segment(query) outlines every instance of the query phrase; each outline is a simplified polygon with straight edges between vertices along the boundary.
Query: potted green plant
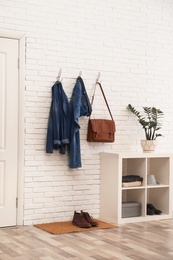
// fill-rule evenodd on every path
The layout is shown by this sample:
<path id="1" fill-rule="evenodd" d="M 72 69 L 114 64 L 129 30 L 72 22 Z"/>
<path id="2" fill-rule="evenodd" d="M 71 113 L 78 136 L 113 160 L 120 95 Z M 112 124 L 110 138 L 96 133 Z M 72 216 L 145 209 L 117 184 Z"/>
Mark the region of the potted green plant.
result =
<path id="1" fill-rule="evenodd" d="M 161 110 L 154 107 L 143 107 L 144 113 L 144 115 L 143 115 L 130 104 L 129 104 L 127 108 L 137 117 L 138 121 L 144 130 L 146 140 L 141 140 L 141 144 L 144 151 L 148 151 L 150 152 L 154 150 L 157 143 L 156 139 L 161 136 L 163 135 L 157 132 L 161 129 L 162 123 L 161 125 L 160 119 L 163 118 L 164 115 L 162 111 Z"/>

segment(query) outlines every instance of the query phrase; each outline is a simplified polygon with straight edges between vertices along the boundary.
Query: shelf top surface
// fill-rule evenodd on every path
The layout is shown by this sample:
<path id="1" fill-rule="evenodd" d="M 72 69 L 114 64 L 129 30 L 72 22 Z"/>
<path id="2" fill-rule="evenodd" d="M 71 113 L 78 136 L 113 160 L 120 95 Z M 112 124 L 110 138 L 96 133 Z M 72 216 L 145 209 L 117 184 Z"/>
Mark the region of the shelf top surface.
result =
<path id="1" fill-rule="evenodd" d="M 105 154 L 115 156 L 122 158 L 150 158 L 168 158 L 173 156 L 173 153 L 158 153 L 154 152 L 146 153 L 142 152 L 136 153 L 138 152 L 134 153 L 128 152 L 127 153 L 123 152 L 119 153 L 113 152 L 102 152 L 101 155 L 103 154 L 103 155 Z"/>

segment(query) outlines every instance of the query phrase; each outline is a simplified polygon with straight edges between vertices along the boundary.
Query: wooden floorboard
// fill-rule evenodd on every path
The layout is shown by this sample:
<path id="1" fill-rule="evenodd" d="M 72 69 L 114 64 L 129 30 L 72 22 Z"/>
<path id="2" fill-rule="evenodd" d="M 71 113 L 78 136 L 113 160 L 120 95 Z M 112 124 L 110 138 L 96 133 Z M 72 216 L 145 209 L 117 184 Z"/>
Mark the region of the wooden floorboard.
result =
<path id="1" fill-rule="evenodd" d="M 0 260 L 79 260 L 147 260 L 173 260 L 173 219 L 170 220 L 146 222 L 134 224 L 126 224 L 122 225 L 118 228 L 106 229 L 76 233 L 72 233 L 57 235 L 53 235 L 35 227 L 31 226 L 24 226 L 8 228 L 0 228 Z"/>

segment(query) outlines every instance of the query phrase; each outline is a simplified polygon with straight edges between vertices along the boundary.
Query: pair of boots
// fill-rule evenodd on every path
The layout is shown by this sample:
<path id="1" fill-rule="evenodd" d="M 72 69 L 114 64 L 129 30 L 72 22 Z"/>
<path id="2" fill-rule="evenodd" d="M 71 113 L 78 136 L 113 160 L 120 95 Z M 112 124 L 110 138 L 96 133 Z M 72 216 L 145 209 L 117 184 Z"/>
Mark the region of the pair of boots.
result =
<path id="1" fill-rule="evenodd" d="M 152 204 L 148 203 L 147 206 L 147 215 L 159 215 L 163 212 L 160 210 L 155 208 Z"/>
<path id="2" fill-rule="evenodd" d="M 74 211 L 74 215 L 73 217 L 72 224 L 78 227 L 83 228 L 89 228 L 93 226 L 98 226 L 98 222 L 94 221 L 91 216 L 90 216 L 88 212 L 83 212 L 82 210 L 79 214 L 78 212 Z"/>

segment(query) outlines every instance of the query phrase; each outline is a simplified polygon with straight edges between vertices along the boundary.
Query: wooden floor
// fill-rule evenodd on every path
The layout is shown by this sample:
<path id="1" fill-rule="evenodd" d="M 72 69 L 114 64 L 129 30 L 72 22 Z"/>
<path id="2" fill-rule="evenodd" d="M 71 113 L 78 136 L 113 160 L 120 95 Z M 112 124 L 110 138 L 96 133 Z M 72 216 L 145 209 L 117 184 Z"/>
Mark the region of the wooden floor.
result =
<path id="1" fill-rule="evenodd" d="M 173 220 L 165 220 L 167 221 L 153 222 L 146 222 L 135 224 L 127 224 L 123 225 L 118 228 L 97 230 L 98 231 L 90 231 L 59 235 L 52 235 L 35 227 L 30 226 L 7 228 L 0 228 L 0 260 L 65 260 L 103 260 L 105 259 L 114 260 L 118 259 L 127 260 L 133 259 L 138 260 L 150 259 L 155 260 L 155 259 L 160 260 L 173 259 Z"/>

